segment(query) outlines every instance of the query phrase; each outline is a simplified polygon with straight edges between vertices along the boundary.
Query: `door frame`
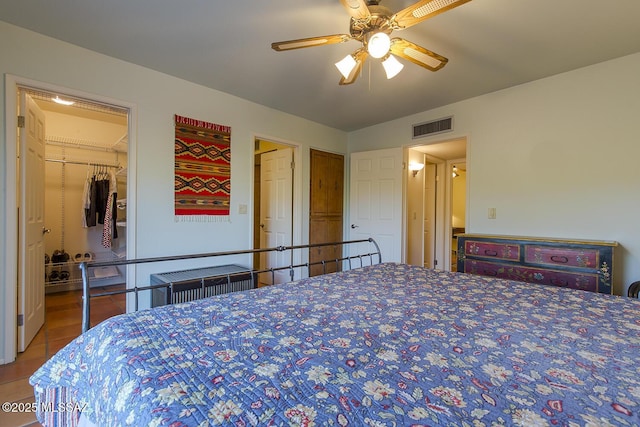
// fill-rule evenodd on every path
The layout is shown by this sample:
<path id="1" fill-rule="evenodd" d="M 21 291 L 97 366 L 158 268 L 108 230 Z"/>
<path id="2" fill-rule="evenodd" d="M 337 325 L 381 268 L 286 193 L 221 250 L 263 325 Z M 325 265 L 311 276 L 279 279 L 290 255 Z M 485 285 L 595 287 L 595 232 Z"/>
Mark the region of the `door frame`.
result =
<path id="1" fill-rule="evenodd" d="M 17 177 L 17 144 L 18 140 L 17 125 L 19 87 L 26 87 L 31 89 L 63 94 L 93 102 L 112 105 L 129 110 L 128 127 L 128 170 L 127 191 L 128 198 L 127 213 L 127 253 L 134 255 L 136 250 L 136 182 L 136 125 L 137 113 L 135 104 L 53 84 L 9 74 L 5 74 L 5 157 L 4 161 L 5 181 L 4 205 L 5 209 L 5 220 L 2 226 L 5 237 L 4 241 L 0 243 L 4 257 L 2 265 L 4 269 L 1 278 L 0 295 L 4 295 L 3 311 L 4 315 L 1 319 L 4 325 L 4 330 L 0 332 L 4 351 L 0 355 L 0 365 L 13 362 L 17 355 L 17 317 L 18 243 L 18 210 L 9 208 L 18 206 Z"/>
<path id="2" fill-rule="evenodd" d="M 457 248 L 452 247 L 453 243 L 453 205 L 454 193 L 453 189 L 454 179 L 452 175 L 453 166 L 457 164 L 459 165 L 464 163 L 466 170 L 467 157 L 464 158 L 450 159 L 445 162 L 444 168 L 444 173 L 447 177 L 446 194 L 446 210 L 445 217 L 447 221 L 446 228 L 447 233 L 444 237 L 444 256 L 447 268 L 447 271 L 451 271 L 452 262 L 456 260 L 451 259 L 452 255 L 457 252 Z M 468 226 L 468 219 L 466 213 L 468 210 L 468 198 L 467 194 L 468 190 L 468 179 L 465 177 L 465 217 L 464 219 L 465 231 Z"/>
<path id="3" fill-rule="evenodd" d="M 254 143 L 260 140 L 293 149 L 293 160 L 294 164 L 292 186 L 292 245 L 299 245 L 303 244 L 303 228 L 304 224 L 302 220 L 303 202 L 302 191 L 304 186 L 299 184 L 303 182 L 302 173 L 301 149 L 298 143 L 281 139 L 276 137 L 253 134 L 252 139 Z M 252 235 L 251 242 L 254 242 L 256 229 L 255 219 L 255 213 L 259 212 L 260 206 L 256 202 L 254 195 L 255 187 L 255 179 L 251 179 L 251 184 L 252 212 Z M 293 264 L 300 264 L 305 260 L 301 251 L 294 251 L 293 260 Z M 253 176 L 255 172 L 257 150 L 252 150 L 252 159 L 251 172 Z M 302 269 L 295 269 L 295 280 L 302 278 Z"/>
<path id="4" fill-rule="evenodd" d="M 447 270 L 443 266 L 447 266 L 447 248 L 451 245 L 447 245 L 447 230 L 451 222 L 448 218 L 450 214 L 450 191 L 449 193 L 450 178 L 446 173 L 446 161 L 427 154 L 425 154 L 425 166 L 427 163 L 435 167 L 435 174 L 433 177 L 432 187 L 435 191 L 434 198 L 434 219 L 433 217 L 434 226 L 432 235 L 433 243 L 433 247 L 431 263 L 433 269 L 442 270 Z M 424 211 L 421 223 L 424 225 Z M 423 242 L 422 249 L 424 251 L 425 242 Z M 424 235 L 424 228 L 421 233 Z M 424 201 L 424 191 L 423 193 L 423 203 Z M 444 179 L 439 178 L 444 177 Z"/>
<path id="5" fill-rule="evenodd" d="M 425 142 L 420 144 L 412 144 L 403 147 L 405 162 L 408 156 L 408 150 L 418 147 L 451 142 L 461 139 L 465 139 L 465 158 L 443 159 L 424 153 L 425 161 L 436 165 L 436 181 L 434 185 L 437 189 L 435 212 L 434 251 L 434 259 L 438 260 L 438 264 L 434 269 L 451 271 L 451 250 L 452 230 L 451 226 L 452 202 L 452 177 L 450 173 L 452 164 L 464 162 L 469 166 L 469 135 L 462 135 L 457 137 Z M 408 242 L 405 224 L 402 245 L 404 251 L 408 248 Z M 465 202 L 468 213 L 469 195 L 469 181 L 467 174 L 466 187 L 467 188 Z M 404 207 L 405 211 L 404 215 L 406 220 L 407 211 L 406 206 L 406 185 L 403 189 Z M 468 229 L 468 217 L 465 217 L 465 228 Z M 422 248 L 424 257 L 424 241 Z"/>

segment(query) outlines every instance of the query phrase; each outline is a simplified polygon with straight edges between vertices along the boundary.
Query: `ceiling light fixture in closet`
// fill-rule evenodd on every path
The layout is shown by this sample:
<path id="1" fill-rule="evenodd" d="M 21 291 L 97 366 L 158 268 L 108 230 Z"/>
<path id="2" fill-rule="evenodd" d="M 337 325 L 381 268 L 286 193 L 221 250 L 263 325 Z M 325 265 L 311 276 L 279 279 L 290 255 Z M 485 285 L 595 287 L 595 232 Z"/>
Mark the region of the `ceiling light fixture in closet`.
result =
<path id="1" fill-rule="evenodd" d="M 51 100 L 61 105 L 69 106 L 74 104 L 76 102 L 62 99 L 57 96 Z"/>

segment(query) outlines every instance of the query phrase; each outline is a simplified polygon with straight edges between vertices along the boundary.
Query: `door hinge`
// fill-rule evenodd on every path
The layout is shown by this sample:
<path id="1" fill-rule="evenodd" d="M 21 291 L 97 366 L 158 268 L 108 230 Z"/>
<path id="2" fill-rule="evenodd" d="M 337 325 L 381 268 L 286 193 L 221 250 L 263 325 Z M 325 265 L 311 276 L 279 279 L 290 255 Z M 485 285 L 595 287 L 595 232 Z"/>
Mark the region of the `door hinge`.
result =
<path id="1" fill-rule="evenodd" d="M 25 116 L 19 115 L 17 118 L 17 124 L 18 128 L 24 128 L 25 126 Z"/>
<path id="2" fill-rule="evenodd" d="M 17 326 L 23 326 L 24 324 L 24 316 L 23 314 L 19 314 L 17 317 Z"/>
<path id="3" fill-rule="evenodd" d="M 438 263 L 437 259 L 434 259 L 434 267 L 438 265 Z"/>
<path id="4" fill-rule="evenodd" d="M 291 164 L 290 165 L 292 170 L 295 170 L 295 161 L 291 161 Z"/>

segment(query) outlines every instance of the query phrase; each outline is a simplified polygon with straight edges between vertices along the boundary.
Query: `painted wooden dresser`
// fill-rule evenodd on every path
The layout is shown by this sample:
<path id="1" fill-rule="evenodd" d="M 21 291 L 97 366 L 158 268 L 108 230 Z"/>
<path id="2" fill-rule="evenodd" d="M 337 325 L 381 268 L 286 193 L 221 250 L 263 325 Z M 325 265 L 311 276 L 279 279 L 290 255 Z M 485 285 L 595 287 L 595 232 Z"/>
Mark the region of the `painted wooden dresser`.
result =
<path id="1" fill-rule="evenodd" d="M 555 286 L 566 287 L 608 294 L 612 294 L 614 250 L 619 243 L 612 241 L 596 241 L 510 236 L 503 236 L 472 234 L 460 234 L 456 236 L 458 241 L 457 262 L 457 270 L 463 272 Z"/>

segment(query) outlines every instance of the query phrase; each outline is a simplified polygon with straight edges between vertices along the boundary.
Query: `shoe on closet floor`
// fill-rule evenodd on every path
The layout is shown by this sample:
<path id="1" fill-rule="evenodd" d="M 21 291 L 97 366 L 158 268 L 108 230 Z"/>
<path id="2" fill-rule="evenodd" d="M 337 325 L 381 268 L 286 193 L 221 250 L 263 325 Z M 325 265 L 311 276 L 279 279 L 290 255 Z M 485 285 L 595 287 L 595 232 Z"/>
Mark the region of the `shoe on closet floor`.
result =
<path id="1" fill-rule="evenodd" d="M 56 249 L 53 253 L 51 257 L 51 262 L 54 263 L 59 263 L 63 261 L 62 259 L 62 255 L 61 251 Z"/>

